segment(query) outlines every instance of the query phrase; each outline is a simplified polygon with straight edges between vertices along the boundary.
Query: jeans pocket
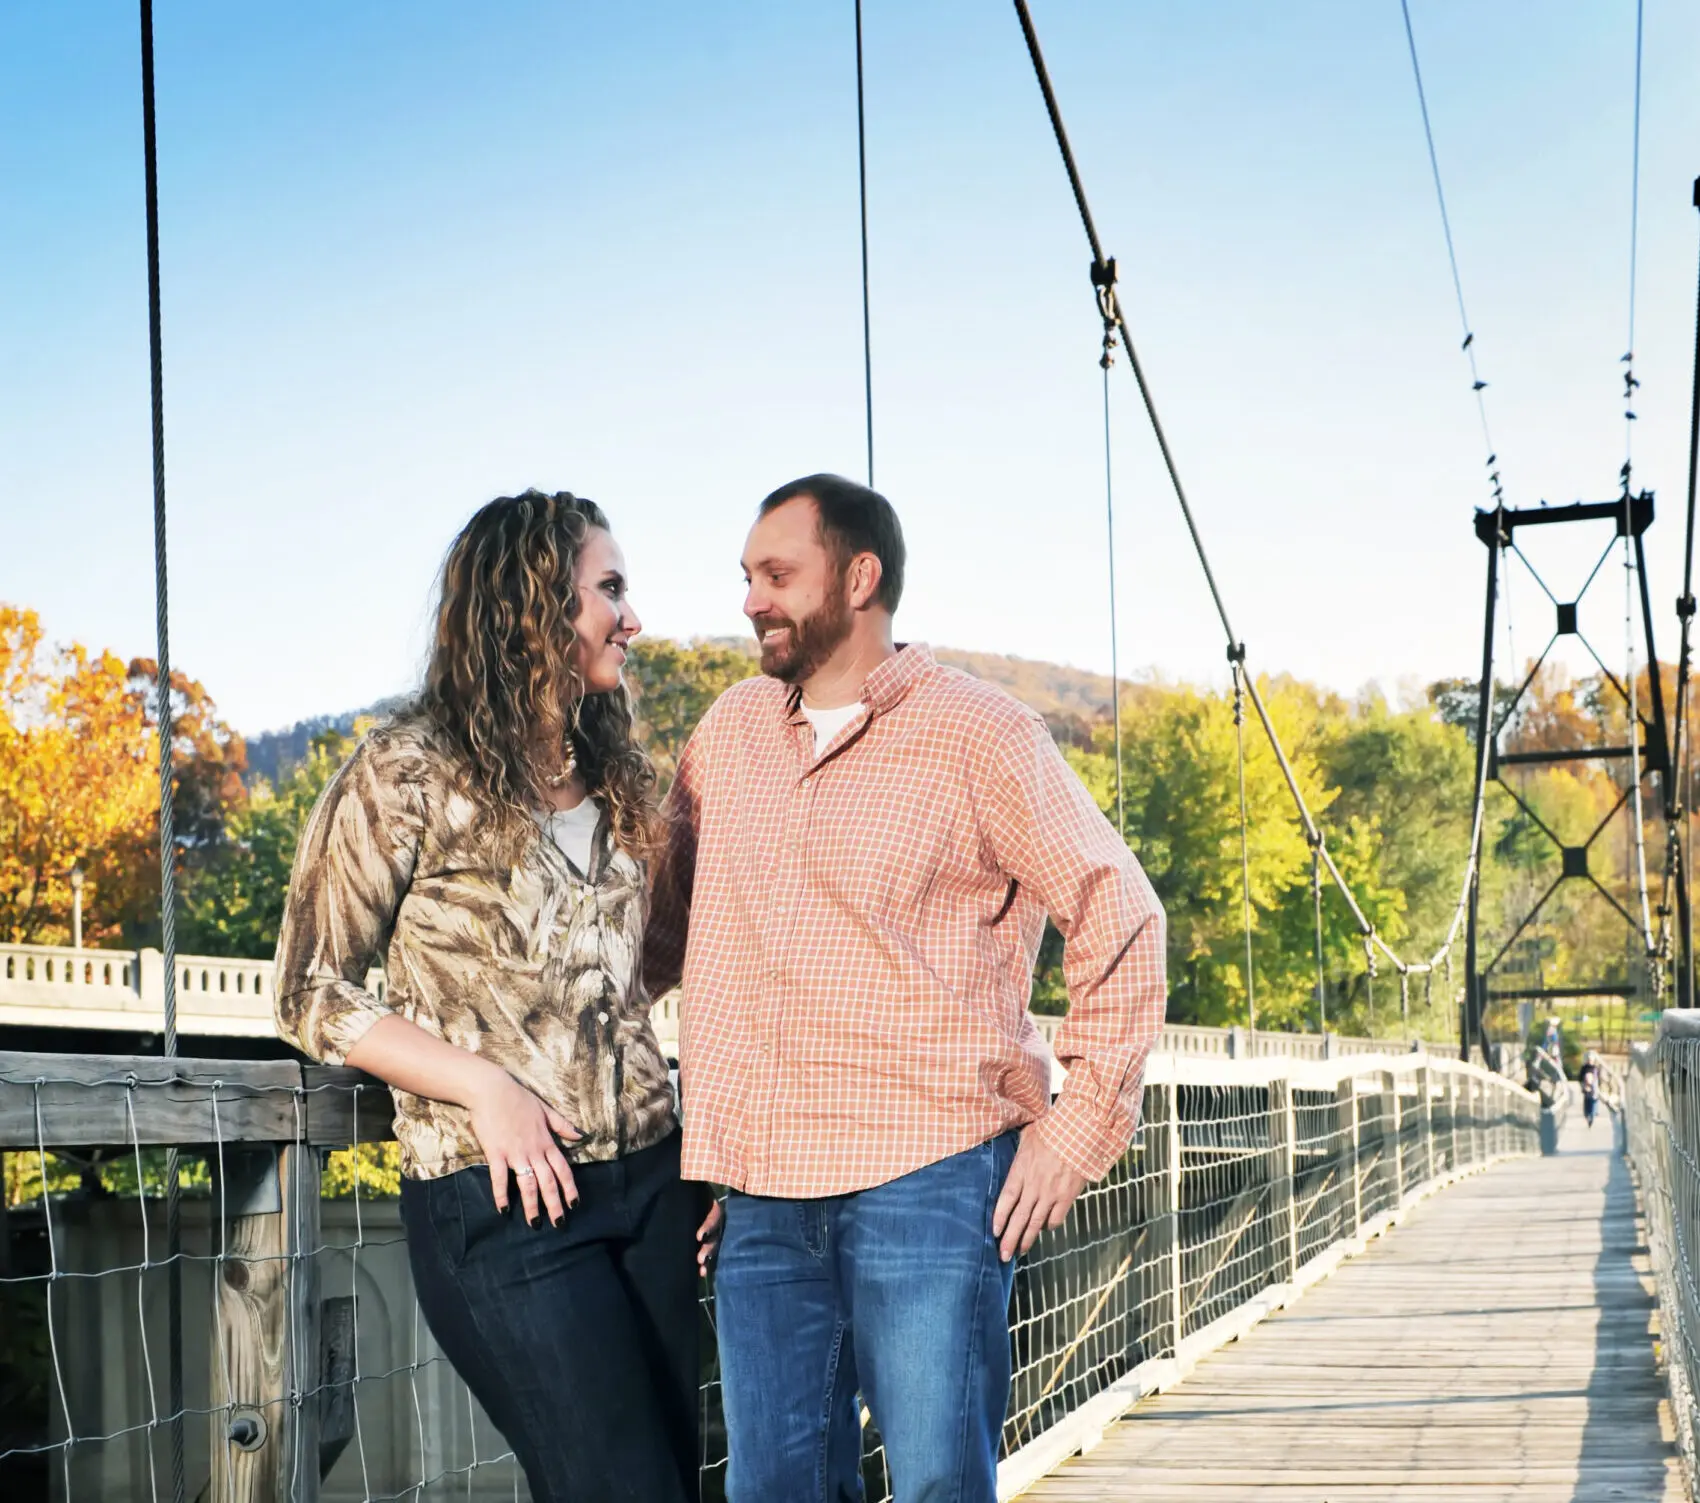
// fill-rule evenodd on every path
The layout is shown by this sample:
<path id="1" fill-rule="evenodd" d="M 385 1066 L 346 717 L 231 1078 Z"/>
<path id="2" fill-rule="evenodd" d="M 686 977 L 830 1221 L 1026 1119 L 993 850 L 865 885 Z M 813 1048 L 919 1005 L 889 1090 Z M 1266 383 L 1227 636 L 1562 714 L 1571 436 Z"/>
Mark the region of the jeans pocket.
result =
<path id="1" fill-rule="evenodd" d="M 502 1213 L 496 1209 L 489 1185 L 489 1172 L 485 1166 L 475 1166 L 457 1171 L 438 1182 L 442 1191 L 432 1201 L 432 1220 L 446 1257 L 455 1270 L 461 1270 L 476 1247 L 505 1224 Z"/>

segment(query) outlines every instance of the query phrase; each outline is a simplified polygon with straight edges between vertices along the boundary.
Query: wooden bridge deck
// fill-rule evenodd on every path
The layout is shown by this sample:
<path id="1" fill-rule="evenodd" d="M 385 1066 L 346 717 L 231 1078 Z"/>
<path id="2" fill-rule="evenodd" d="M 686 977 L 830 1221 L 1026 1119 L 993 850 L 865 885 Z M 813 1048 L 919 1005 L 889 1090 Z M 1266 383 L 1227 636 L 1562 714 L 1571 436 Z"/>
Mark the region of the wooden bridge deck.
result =
<path id="1" fill-rule="evenodd" d="M 1627 1166 L 1613 1150 L 1613 1122 L 1603 1117 L 1590 1134 L 1577 1113 L 1563 1131 L 1559 1156 L 1504 1164 L 1451 1188 L 1413 1209 L 1403 1224 L 1285 1310 L 1202 1363 L 1181 1385 L 1134 1408 L 1098 1445 L 1022 1495 L 1039 1503 L 1126 1498 L 1142 1503 L 1236 1503 L 1251 1499 L 1338 1503 L 1401 1499 L 1678 1503 L 1685 1498 L 1651 1332 L 1655 1312 Z"/>

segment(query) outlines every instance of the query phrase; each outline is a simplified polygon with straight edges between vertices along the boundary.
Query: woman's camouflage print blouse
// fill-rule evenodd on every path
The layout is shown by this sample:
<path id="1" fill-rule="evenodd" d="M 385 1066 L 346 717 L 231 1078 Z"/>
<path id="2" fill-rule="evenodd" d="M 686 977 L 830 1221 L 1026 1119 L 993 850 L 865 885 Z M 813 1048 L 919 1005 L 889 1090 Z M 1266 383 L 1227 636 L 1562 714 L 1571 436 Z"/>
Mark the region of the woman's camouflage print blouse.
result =
<path id="1" fill-rule="evenodd" d="M 404 720 L 369 733 L 327 787 L 309 820 L 297 853 L 278 946 L 275 1011 L 281 1037 L 316 1059 L 337 1065 L 380 1016 L 394 1011 L 441 1038 L 498 1063 L 586 1134 L 567 1150 L 572 1160 L 609 1160 L 666 1138 L 676 1121 L 668 1068 L 651 1025 L 638 965 L 646 907 L 643 867 L 611 842 L 605 817 L 596 837 L 587 881 L 541 833 L 509 868 L 457 782 L 451 752 L 425 722 Z M 465 1108 L 395 1090 L 397 1132 L 406 1175 L 427 1180 L 485 1161 Z M 370 965 L 382 959 L 388 986 L 382 1002 L 363 984 Z"/>

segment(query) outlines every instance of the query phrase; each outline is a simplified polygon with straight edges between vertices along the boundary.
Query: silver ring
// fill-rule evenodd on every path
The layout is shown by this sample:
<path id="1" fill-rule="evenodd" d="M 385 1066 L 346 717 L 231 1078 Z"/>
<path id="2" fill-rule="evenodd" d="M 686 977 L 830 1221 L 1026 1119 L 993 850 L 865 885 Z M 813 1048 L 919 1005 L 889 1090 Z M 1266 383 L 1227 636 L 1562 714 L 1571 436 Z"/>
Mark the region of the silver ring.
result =
<path id="1" fill-rule="evenodd" d="M 521 1165 L 513 1168 L 512 1172 L 517 1177 L 530 1177 L 535 1176 L 536 1172 L 534 1168 L 528 1165 Z"/>

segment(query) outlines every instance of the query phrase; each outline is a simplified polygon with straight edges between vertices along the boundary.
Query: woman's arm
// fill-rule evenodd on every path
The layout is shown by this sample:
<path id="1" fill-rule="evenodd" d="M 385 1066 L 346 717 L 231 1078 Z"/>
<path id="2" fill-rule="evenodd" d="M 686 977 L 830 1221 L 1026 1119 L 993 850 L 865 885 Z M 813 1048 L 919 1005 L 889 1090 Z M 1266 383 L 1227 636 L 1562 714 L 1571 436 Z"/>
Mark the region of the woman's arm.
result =
<path id="1" fill-rule="evenodd" d="M 460 1105 L 471 1113 L 473 1130 L 488 1160 L 494 1200 L 499 1210 L 508 1208 L 510 1171 L 516 1174 L 527 1222 L 535 1223 L 540 1201 L 555 1224 L 578 1199 L 572 1172 L 555 1137 L 575 1141 L 583 1134 L 496 1064 L 433 1035 L 393 1012 L 374 1023 L 346 1054 L 347 1062 L 410 1094 Z"/>

